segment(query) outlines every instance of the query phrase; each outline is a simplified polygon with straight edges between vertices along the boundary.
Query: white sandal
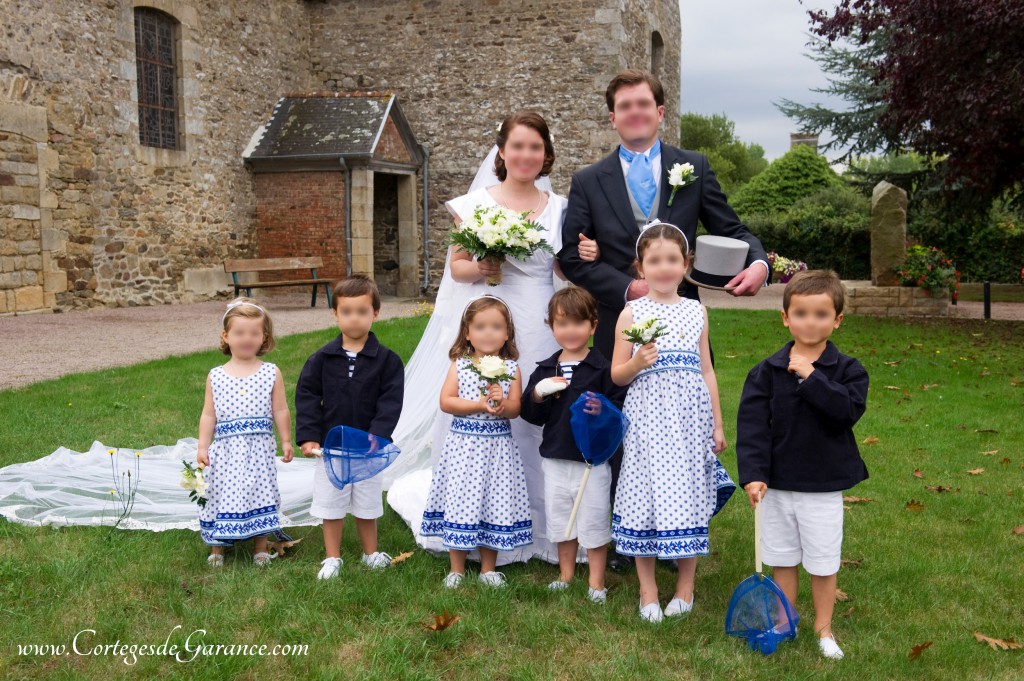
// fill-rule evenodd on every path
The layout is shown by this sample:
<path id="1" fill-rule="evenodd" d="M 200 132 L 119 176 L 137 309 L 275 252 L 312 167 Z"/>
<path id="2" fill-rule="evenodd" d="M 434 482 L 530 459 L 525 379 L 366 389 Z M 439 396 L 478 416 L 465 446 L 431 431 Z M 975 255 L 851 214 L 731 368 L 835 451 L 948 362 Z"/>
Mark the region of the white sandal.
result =
<path id="1" fill-rule="evenodd" d="M 272 555 L 266 552 L 261 552 L 253 554 L 253 561 L 256 566 L 260 567 L 264 567 L 270 564 L 271 560 L 274 559 Z"/>
<path id="2" fill-rule="evenodd" d="M 207 559 L 208 564 L 210 567 L 217 568 L 224 566 L 224 554 L 210 554 Z"/>

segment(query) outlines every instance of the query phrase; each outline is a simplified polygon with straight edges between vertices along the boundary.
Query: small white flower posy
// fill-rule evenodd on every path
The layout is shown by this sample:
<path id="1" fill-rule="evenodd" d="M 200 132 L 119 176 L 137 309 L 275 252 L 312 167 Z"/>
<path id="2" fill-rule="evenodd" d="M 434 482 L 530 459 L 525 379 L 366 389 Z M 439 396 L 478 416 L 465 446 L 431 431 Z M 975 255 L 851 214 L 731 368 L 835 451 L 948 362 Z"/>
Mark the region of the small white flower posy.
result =
<path id="1" fill-rule="evenodd" d="M 694 174 L 694 166 L 690 163 L 675 163 L 669 171 L 669 183 L 672 189 L 667 205 L 671 206 L 677 190 L 687 186 L 696 181 L 699 177 Z"/>

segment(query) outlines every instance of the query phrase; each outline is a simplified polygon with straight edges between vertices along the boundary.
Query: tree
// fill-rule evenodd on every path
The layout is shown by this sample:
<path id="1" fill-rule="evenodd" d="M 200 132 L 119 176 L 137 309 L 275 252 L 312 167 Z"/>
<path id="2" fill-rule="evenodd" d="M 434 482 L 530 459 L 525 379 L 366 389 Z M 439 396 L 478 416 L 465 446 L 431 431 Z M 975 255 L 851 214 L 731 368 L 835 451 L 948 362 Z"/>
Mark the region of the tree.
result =
<path id="1" fill-rule="evenodd" d="M 742 219 L 753 214 L 766 214 L 788 210 L 795 202 L 824 188 L 842 186 L 843 181 L 830 166 L 828 161 L 808 146 L 798 145 L 770 164 L 767 169 L 746 184 L 731 197 L 730 203 Z"/>
<path id="2" fill-rule="evenodd" d="M 680 134 L 681 146 L 698 151 L 707 155 L 715 174 L 726 193 L 731 193 L 747 182 L 767 167 L 768 163 L 764 156 L 764 150 L 760 145 L 745 143 L 735 136 L 735 124 L 723 114 L 714 114 L 707 116 L 691 112 L 680 115 Z"/>
<path id="3" fill-rule="evenodd" d="M 833 48 L 838 40 L 848 40 L 855 46 L 852 52 L 832 51 L 838 73 L 844 73 L 845 98 L 866 117 L 859 121 L 859 132 L 851 126 L 849 139 L 860 153 L 872 150 L 862 145 L 873 143 L 869 122 L 872 110 L 876 116 L 880 146 L 886 151 L 912 150 L 925 155 L 946 157 L 942 165 L 946 189 L 970 189 L 966 193 L 989 200 L 1024 182 L 1024 40 L 1020 39 L 1024 18 L 1024 2 L 1014 0 L 840 0 L 834 10 L 809 11 L 813 32 Z M 833 129 L 825 112 L 808 109 L 791 111 L 808 129 L 817 132 L 828 129 L 841 138 L 845 133 L 839 123 L 850 118 L 836 118 Z"/>

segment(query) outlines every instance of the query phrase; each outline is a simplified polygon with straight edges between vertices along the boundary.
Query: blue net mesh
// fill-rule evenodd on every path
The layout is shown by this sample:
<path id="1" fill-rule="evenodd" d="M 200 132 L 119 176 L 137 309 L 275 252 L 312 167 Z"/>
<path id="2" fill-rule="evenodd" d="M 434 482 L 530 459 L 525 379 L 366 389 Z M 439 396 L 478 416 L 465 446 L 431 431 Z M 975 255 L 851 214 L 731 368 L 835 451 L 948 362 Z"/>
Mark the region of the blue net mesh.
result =
<path id="1" fill-rule="evenodd" d="M 338 426 L 330 430 L 322 446 L 323 454 L 323 461 L 328 477 L 333 485 L 338 488 L 373 477 L 389 466 L 400 453 L 399 448 L 388 440 L 348 426 Z"/>
<path id="2" fill-rule="evenodd" d="M 599 465 L 610 459 L 620 445 L 629 425 L 629 419 L 603 395 L 589 391 L 582 394 L 570 407 L 571 414 L 570 423 L 575 442 L 587 462 L 593 465 Z"/>
<path id="3" fill-rule="evenodd" d="M 751 650 L 758 650 L 766 655 L 773 653 L 779 644 L 788 639 L 795 639 L 799 618 L 780 588 L 770 577 L 754 574 L 742 581 L 733 592 L 726 615 L 725 626 L 726 634 L 746 639 Z"/>

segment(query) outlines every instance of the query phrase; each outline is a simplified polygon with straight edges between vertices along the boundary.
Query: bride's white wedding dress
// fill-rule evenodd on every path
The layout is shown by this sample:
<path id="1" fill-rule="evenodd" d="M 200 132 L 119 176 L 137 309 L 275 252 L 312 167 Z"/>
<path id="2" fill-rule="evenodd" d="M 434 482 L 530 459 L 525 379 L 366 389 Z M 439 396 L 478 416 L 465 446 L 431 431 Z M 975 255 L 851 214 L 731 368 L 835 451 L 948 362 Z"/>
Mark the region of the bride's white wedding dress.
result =
<path id="1" fill-rule="evenodd" d="M 439 409 L 440 390 L 451 362 L 448 353 L 458 330 L 462 312 L 470 299 L 484 293 L 501 297 L 508 305 L 512 314 L 522 380 L 525 385 L 538 362 L 556 351 L 558 346 L 545 322 L 548 302 L 557 286 L 553 273 L 554 255 L 540 250 L 524 261 L 505 260 L 501 285 L 489 286 L 481 280 L 470 285 L 453 281 L 447 262 L 430 321 L 416 350 L 406 367 L 405 396 L 403 413 L 393 438 L 403 454 L 384 474 L 389 504 L 409 526 L 420 546 L 432 551 L 446 552 L 439 538 L 423 538 L 418 535 L 430 485 L 432 464 L 440 452 L 451 418 Z M 498 564 L 527 560 L 534 556 L 557 563 L 557 548 L 545 538 L 543 482 L 539 453 L 541 429 L 517 418 L 512 421 L 512 432 L 525 466 L 532 511 L 534 543 L 513 551 L 499 553 Z M 557 254 L 561 244 L 561 224 L 567 201 L 562 197 L 548 191 L 547 206 L 535 220 L 545 228 L 544 238 Z M 445 203 L 453 216 L 461 219 L 470 216 L 478 205 L 492 206 L 498 204 L 485 186 Z"/>

